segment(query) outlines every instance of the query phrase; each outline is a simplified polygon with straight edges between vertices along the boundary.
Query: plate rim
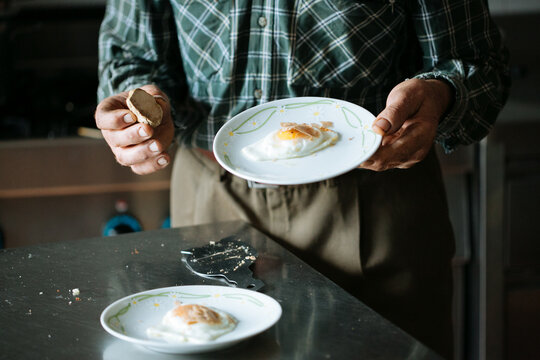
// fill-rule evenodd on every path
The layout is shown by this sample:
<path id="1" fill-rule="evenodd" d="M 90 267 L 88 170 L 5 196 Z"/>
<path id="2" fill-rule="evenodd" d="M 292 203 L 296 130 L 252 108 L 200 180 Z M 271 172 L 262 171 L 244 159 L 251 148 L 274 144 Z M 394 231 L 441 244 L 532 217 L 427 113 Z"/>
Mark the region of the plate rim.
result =
<path id="1" fill-rule="evenodd" d="M 244 114 L 251 111 L 256 112 L 256 110 L 274 103 L 286 102 L 292 100 L 298 99 L 309 100 L 331 100 L 349 104 L 360 108 L 368 113 L 376 120 L 376 115 L 360 105 L 349 101 L 337 98 L 314 96 L 300 96 L 298 97 L 291 97 L 278 99 L 256 105 L 242 111 L 231 118 L 223 124 L 214 137 L 212 148 L 214 156 L 219 164 L 227 171 L 237 176 L 246 180 L 272 185 L 300 185 L 313 183 L 330 179 L 344 174 L 356 168 L 361 162 L 352 167 L 335 172 L 330 175 L 326 174 L 321 176 L 313 176 L 313 179 L 304 181 L 294 180 L 286 180 L 274 181 L 270 179 L 266 179 L 262 181 L 259 177 L 239 171 L 229 166 L 218 151 L 218 142 L 224 135 L 222 134 L 226 131 L 227 125 Z M 365 159 L 369 159 L 380 147 L 382 140 L 382 135 L 375 133 L 375 146 L 364 154 Z"/>
<path id="2" fill-rule="evenodd" d="M 114 301 L 104 308 L 100 315 L 100 322 L 104 330 L 116 338 L 135 344 L 159 351 L 159 348 L 170 350 L 184 347 L 186 351 L 190 353 L 205 352 L 214 350 L 246 340 L 267 330 L 276 324 L 281 318 L 283 311 L 280 303 L 272 297 L 266 294 L 257 291 L 241 288 L 232 288 L 228 286 L 212 285 L 198 285 L 183 285 L 155 288 L 127 295 Z M 248 335 L 237 338 L 223 340 L 219 338 L 210 342 L 200 344 L 194 343 L 171 343 L 161 342 L 150 339 L 141 339 L 132 337 L 121 333 L 113 329 L 107 324 L 106 317 L 112 308 L 134 297 L 157 291 L 170 291 L 188 288 L 206 288 L 235 290 L 235 291 L 255 293 L 269 300 L 272 304 L 276 306 L 277 311 L 274 319 L 260 329 Z M 201 351 L 196 351 L 198 347 Z"/>

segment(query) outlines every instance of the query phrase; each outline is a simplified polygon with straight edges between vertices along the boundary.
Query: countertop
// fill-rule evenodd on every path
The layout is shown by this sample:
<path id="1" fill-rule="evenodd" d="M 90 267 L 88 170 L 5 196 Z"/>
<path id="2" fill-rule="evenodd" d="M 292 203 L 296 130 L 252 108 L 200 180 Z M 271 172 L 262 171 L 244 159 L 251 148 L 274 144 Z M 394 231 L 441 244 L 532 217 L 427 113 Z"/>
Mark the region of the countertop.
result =
<path id="1" fill-rule="evenodd" d="M 243 222 L 227 222 L 194 227 L 167 229 L 121 235 L 115 237 L 82 239 L 0 251 L 0 359 L 277 359 L 441 359 L 435 353 L 382 317 L 279 245 Z M 259 291 L 274 298 L 281 304 L 283 311 L 280 321 L 267 331 L 228 349 L 213 353 L 180 356 L 157 353 L 117 339 L 104 331 L 98 318 L 105 307 L 116 300 L 131 294 L 155 288 L 193 284 L 224 285 L 220 282 L 193 275 L 180 261 L 180 250 L 204 245 L 230 235 L 236 235 L 256 249 L 259 254 L 254 267 L 255 276 L 267 284 Z M 76 288 L 81 291 L 77 297 L 71 291 Z"/>

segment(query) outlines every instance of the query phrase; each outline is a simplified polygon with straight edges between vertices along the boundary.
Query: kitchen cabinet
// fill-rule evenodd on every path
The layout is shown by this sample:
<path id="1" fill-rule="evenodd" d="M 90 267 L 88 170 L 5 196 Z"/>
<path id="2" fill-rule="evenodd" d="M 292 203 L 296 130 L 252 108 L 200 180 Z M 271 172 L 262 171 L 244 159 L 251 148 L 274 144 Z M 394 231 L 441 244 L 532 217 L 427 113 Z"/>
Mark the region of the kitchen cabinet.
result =
<path id="1" fill-rule="evenodd" d="M 132 173 L 130 168 L 120 166 L 115 160 L 113 155 L 104 140 L 69 137 L 57 139 L 39 139 L 6 141 L 0 142 L 0 227 L 3 231 L 5 247 L 18 247 L 41 243 L 100 236 L 106 221 L 115 214 L 115 204 L 119 199 L 127 202 L 130 211 L 140 222 L 144 230 L 160 228 L 169 213 L 169 201 L 170 167 L 152 175 L 140 176 Z"/>

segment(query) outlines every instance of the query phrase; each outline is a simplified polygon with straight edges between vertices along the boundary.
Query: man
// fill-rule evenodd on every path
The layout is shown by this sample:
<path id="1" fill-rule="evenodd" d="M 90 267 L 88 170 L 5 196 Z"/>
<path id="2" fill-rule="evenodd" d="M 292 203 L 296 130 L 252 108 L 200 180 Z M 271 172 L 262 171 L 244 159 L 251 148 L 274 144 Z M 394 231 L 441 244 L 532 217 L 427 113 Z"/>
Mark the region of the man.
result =
<path id="1" fill-rule="evenodd" d="M 171 195 L 172 224 L 178 226 L 225 220 L 244 219 L 290 249 L 386 317 L 449 359 L 452 352 L 451 313 L 451 259 L 454 247 L 439 166 L 432 146 L 436 140 L 449 152 L 459 145 L 477 141 L 487 134 L 508 94 L 507 62 L 498 32 L 491 21 L 485 0 L 257 1 L 174 1 L 112 0 L 108 5 L 100 36 L 100 87 L 96 121 L 119 163 L 139 174 L 148 174 L 167 166 L 172 157 L 167 152 L 175 133 L 181 146 L 175 157 Z M 295 96 L 318 96 L 338 98 L 357 103 L 377 115 L 372 128 L 383 136 L 382 147 L 369 159 L 352 172 L 320 183 L 274 188 L 255 186 L 222 170 L 212 158 L 212 137 L 228 119 L 249 107 L 272 100 Z M 139 86 L 156 96 L 164 111 L 164 123 L 155 129 L 136 122 L 125 106 L 126 91 Z"/>

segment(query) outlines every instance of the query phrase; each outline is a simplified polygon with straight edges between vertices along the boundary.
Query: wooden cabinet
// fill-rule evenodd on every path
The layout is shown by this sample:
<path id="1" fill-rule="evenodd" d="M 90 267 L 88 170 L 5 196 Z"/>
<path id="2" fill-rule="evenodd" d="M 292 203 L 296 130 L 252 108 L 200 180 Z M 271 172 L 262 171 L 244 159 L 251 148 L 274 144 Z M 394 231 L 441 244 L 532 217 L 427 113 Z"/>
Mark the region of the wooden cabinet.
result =
<path id="1" fill-rule="evenodd" d="M 159 228 L 169 213 L 170 168 L 148 176 L 140 176 L 132 173 L 130 169 L 119 165 L 104 140 L 77 138 L 49 139 L 9 141 L 0 142 L 0 225 L 4 234 L 4 246 L 15 247 L 47 242 L 99 236 L 106 221 L 114 214 L 116 200 L 123 200 L 127 202 L 130 210 L 139 220 L 145 230 Z"/>

